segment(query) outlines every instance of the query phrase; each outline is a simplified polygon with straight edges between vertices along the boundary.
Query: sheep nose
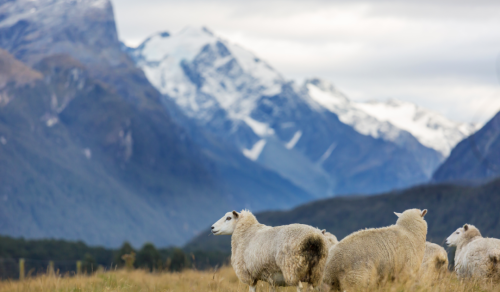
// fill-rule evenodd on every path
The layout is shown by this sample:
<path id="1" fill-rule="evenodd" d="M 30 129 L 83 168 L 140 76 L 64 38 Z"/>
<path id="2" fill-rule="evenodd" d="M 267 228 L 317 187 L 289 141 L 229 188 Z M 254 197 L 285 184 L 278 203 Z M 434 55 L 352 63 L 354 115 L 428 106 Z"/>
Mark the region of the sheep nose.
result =
<path id="1" fill-rule="evenodd" d="M 211 228 L 213 231 L 214 227 L 214 226 L 212 226 Z"/>

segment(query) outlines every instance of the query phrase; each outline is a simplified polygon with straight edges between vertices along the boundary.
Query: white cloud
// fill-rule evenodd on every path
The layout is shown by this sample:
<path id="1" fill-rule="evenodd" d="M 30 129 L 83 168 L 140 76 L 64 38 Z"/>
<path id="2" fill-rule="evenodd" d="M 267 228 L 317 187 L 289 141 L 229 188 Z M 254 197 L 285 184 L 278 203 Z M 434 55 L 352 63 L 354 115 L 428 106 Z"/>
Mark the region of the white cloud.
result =
<path id="1" fill-rule="evenodd" d="M 500 86 L 497 76 L 497 57 L 500 52 L 500 2 L 494 1 L 389 1 L 368 2 L 362 1 L 286 1 L 278 0 L 260 1 L 205 1 L 115 0 L 114 4 L 120 36 L 128 45 L 137 45 L 150 34 L 164 30 L 175 32 L 188 25 L 197 26 L 205 25 L 218 34 L 252 51 L 267 61 L 287 78 L 299 80 L 314 76 L 331 80 L 352 99 L 378 99 L 395 98 L 411 101 L 432 109 L 458 121 L 484 122 L 500 109 Z"/>

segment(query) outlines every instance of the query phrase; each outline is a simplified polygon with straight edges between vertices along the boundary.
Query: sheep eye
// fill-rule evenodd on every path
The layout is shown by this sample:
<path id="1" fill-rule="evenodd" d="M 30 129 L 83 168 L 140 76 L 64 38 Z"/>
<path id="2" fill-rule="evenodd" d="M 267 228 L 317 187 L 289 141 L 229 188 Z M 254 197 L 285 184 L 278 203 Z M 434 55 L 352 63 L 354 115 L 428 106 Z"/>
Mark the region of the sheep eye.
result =
<path id="1" fill-rule="evenodd" d="M 456 232 L 456 234 L 459 234 L 459 232 Z"/>
<path id="2" fill-rule="evenodd" d="M 227 217 L 226 220 L 228 221 L 232 219 L 232 217 Z"/>

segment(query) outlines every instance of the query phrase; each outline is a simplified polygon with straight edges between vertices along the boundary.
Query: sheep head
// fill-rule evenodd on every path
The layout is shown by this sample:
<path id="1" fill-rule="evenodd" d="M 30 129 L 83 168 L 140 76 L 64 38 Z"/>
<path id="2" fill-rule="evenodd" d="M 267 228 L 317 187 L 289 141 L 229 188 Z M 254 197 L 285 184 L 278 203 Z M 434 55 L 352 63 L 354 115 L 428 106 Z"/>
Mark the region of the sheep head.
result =
<path id="1" fill-rule="evenodd" d="M 240 217 L 240 213 L 239 213 L 235 211 L 231 211 L 233 212 L 228 212 L 220 219 L 212 225 L 211 230 L 212 234 L 217 235 L 232 235 L 237 224 L 237 222 Z"/>
<path id="2" fill-rule="evenodd" d="M 473 238 L 477 236 L 481 236 L 481 235 L 478 229 L 474 226 L 469 224 L 465 224 L 463 227 L 459 228 L 449 236 L 446 240 L 446 244 L 449 246 L 457 246 L 461 243 Z"/>

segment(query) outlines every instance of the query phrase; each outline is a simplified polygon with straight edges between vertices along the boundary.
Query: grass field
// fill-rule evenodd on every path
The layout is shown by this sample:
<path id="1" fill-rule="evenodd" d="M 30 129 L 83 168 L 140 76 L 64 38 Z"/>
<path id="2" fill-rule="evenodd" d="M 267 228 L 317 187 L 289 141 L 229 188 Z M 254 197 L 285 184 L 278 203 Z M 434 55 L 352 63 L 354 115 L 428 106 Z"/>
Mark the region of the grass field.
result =
<path id="1" fill-rule="evenodd" d="M 139 270 L 129 272 L 122 270 L 96 274 L 91 276 L 68 277 L 60 276 L 43 276 L 33 277 L 20 281 L 7 280 L 0 282 L 0 292 L 14 291 L 19 292 L 50 292 L 54 291 L 61 292 L 154 292 L 160 292 L 180 291 L 178 292 L 197 291 L 224 292 L 235 291 L 248 291 L 248 286 L 240 283 L 231 267 L 225 267 L 216 271 L 197 271 L 189 270 L 179 273 L 149 273 Z M 417 280 L 406 283 L 391 283 L 375 289 L 371 289 L 366 291 L 389 291 L 393 292 L 416 291 L 472 292 L 489 291 L 500 291 L 500 285 L 480 284 L 472 282 L 460 282 L 450 273 L 439 281 L 429 281 Z M 267 283 L 259 282 L 257 292 L 271 291 Z M 290 287 L 288 288 L 278 288 L 277 291 L 296 291 L 296 288 Z"/>

